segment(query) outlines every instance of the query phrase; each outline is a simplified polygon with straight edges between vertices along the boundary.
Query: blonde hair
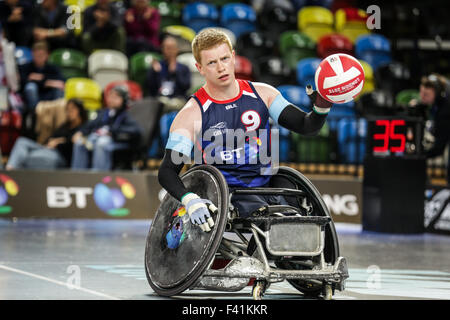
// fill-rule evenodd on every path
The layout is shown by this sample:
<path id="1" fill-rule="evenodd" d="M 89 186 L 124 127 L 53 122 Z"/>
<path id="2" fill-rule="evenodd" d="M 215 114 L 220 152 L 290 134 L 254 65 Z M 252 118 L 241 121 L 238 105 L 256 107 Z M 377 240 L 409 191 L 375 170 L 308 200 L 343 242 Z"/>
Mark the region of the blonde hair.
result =
<path id="1" fill-rule="evenodd" d="M 201 51 L 210 49 L 215 47 L 224 43 L 227 44 L 231 51 L 233 50 L 232 44 L 229 38 L 223 31 L 213 28 L 207 28 L 198 33 L 195 37 L 192 42 L 192 50 L 194 57 L 199 64 L 201 62 L 200 53 Z"/>

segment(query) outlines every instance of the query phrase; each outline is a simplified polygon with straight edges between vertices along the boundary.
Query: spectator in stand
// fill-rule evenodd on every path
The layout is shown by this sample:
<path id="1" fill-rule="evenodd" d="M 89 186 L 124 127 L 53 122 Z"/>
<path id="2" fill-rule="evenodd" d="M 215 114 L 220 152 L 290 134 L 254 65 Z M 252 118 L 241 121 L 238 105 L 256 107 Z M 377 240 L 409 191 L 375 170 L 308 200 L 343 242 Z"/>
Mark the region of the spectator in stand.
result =
<path id="1" fill-rule="evenodd" d="M 33 121 L 30 130 L 34 129 L 34 113 L 37 103 L 42 100 L 45 101 L 55 100 L 63 97 L 64 95 L 65 80 L 60 70 L 57 66 L 48 63 L 49 54 L 48 45 L 44 42 L 37 42 L 32 46 L 33 61 L 19 67 L 22 94 L 25 100 L 27 106 L 24 112 L 24 117 L 28 114 L 32 115 Z"/>
<path id="2" fill-rule="evenodd" d="M 30 4 L 23 0 L 6 0 L 0 3 L 0 22 L 4 28 L 5 36 L 10 42 L 14 42 L 16 46 L 29 46 L 32 38 L 32 8 Z"/>
<path id="3" fill-rule="evenodd" d="M 443 154 L 446 147 L 450 148 L 450 99 L 449 80 L 442 76 L 436 74 L 432 74 L 422 79 L 420 89 L 420 99 L 422 103 L 431 107 L 431 114 L 433 121 L 433 125 L 432 132 L 434 136 L 434 143 L 432 147 L 425 152 L 426 158 L 433 158 Z M 449 157 L 447 167 L 447 183 L 450 184 L 450 155 Z"/>
<path id="4" fill-rule="evenodd" d="M 119 85 L 110 90 L 106 97 L 106 108 L 102 109 L 95 120 L 90 121 L 78 132 L 73 137 L 74 145 L 72 163 L 72 169 L 78 170 L 91 168 L 93 170 L 111 170 L 113 167 L 113 152 L 117 150 L 131 150 L 133 146 L 138 144 L 141 137 L 141 131 L 139 126 L 130 116 L 127 111 L 128 101 L 128 91 L 126 87 Z"/>
<path id="5" fill-rule="evenodd" d="M 96 49 L 110 49 L 125 52 L 125 45 L 126 37 L 119 12 L 110 2 L 110 0 L 97 0 L 96 4 L 89 7 L 84 11 L 83 18 L 83 24 L 82 47 L 84 52 L 89 55 Z"/>
<path id="6" fill-rule="evenodd" d="M 191 74 L 189 68 L 185 65 L 177 62 L 177 56 L 179 51 L 176 39 L 171 36 L 167 36 L 162 40 L 161 49 L 163 56 L 163 60 L 161 61 L 154 60 L 147 76 L 148 89 L 151 96 L 163 98 L 163 102 L 166 106 L 166 109 L 179 109 L 186 103 L 187 91 L 191 85 Z"/>
<path id="7" fill-rule="evenodd" d="M 71 162 L 73 145 L 72 141 L 72 137 L 87 120 L 87 113 L 81 100 L 75 99 L 70 99 L 66 105 L 66 122 L 57 129 L 47 141 L 44 146 L 28 138 L 24 137 L 18 138 L 12 150 L 6 166 L 6 170 L 23 169 L 53 169 L 69 167 Z"/>
<path id="8" fill-rule="evenodd" d="M 143 51 L 159 51 L 160 44 L 159 41 L 159 30 L 161 18 L 158 9 L 150 6 L 147 0 L 132 0 L 133 7 L 126 11 L 124 24 L 127 36 L 127 54 L 129 57 L 138 52 Z"/>
<path id="9" fill-rule="evenodd" d="M 69 19 L 70 15 L 67 11 L 67 6 L 61 3 L 61 0 L 43 0 L 41 4 L 37 5 L 33 14 L 34 18 L 34 26 L 33 33 L 35 41 L 45 41 L 48 43 L 51 50 L 58 48 L 76 47 L 75 38 L 73 31 L 67 28 L 67 22 Z"/>

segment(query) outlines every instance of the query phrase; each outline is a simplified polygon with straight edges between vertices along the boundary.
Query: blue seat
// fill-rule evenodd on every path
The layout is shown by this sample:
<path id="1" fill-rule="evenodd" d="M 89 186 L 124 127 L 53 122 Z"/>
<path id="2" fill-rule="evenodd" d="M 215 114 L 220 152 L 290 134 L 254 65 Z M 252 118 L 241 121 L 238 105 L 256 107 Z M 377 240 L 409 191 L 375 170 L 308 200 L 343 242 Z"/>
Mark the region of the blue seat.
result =
<path id="1" fill-rule="evenodd" d="M 242 34 L 254 31 L 256 30 L 256 14 L 254 10 L 251 6 L 245 4 L 231 3 L 223 6 L 221 10 L 221 18 L 220 20 L 222 27 L 229 29 L 234 33 L 237 39 Z"/>
<path id="2" fill-rule="evenodd" d="M 365 61 L 369 63 L 374 70 L 375 70 L 380 66 L 388 63 L 392 61 L 391 53 L 391 49 L 389 41 L 386 37 L 378 34 L 372 34 L 368 35 L 365 35 L 358 37 L 355 43 L 355 53 L 357 58 Z"/>
<path id="3" fill-rule="evenodd" d="M 159 121 L 159 135 L 154 138 L 150 147 L 148 151 L 148 156 L 151 158 L 156 158 L 160 156 L 166 145 L 168 140 L 170 128 L 173 121 L 177 115 L 177 111 L 173 111 L 162 115 Z"/>
<path id="4" fill-rule="evenodd" d="M 305 86 L 309 84 L 310 85 L 315 89 L 315 73 L 321 61 L 319 58 L 307 58 L 300 60 L 297 64 L 297 81 L 300 86 Z"/>
<path id="5" fill-rule="evenodd" d="M 348 118 L 352 118 L 356 117 L 355 104 L 354 100 L 343 104 L 334 104 L 329 113 L 327 117 L 327 121 L 331 130 L 336 131 L 338 127 L 338 123 L 341 119 Z"/>
<path id="6" fill-rule="evenodd" d="M 283 86 L 278 86 L 277 88 L 285 99 L 302 109 L 303 111 L 307 112 L 311 111 L 311 101 L 306 93 L 305 88 L 303 87 L 298 86 L 294 85 L 281 85 Z"/>
<path id="7" fill-rule="evenodd" d="M 15 52 L 15 57 L 17 65 L 23 65 L 32 61 L 32 57 L 33 58 L 31 49 L 27 47 L 23 47 L 19 46 L 20 47 L 16 47 Z"/>
<path id="8" fill-rule="evenodd" d="M 354 118 L 343 118 L 338 123 L 337 137 L 338 143 L 338 149 L 339 155 L 343 163 L 349 163 L 353 164 L 362 163 L 364 158 L 366 145 L 367 127 L 367 120 L 362 118 L 358 119 Z"/>
<path id="9" fill-rule="evenodd" d="M 197 33 L 201 30 L 208 27 L 216 27 L 218 24 L 219 12 L 215 5 L 207 3 L 201 2 L 193 2 L 195 3 L 190 3 L 185 6 L 182 13 L 182 18 L 184 25 L 192 29 Z"/>
<path id="10" fill-rule="evenodd" d="M 327 8 L 331 8 L 332 5 L 334 0 L 290 0 L 294 6 L 296 10 L 298 10 L 306 6 L 319 6 Z"/>

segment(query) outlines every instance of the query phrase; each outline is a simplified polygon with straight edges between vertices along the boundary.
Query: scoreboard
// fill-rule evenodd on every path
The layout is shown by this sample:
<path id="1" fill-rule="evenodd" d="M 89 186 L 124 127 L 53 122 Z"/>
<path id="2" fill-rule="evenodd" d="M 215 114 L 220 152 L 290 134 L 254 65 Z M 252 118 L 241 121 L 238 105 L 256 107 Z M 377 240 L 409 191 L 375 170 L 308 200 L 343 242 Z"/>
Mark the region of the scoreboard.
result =
<path id="1" fill-rule="evenodd" d="M 369 156 L 380 157 L 415 157 L 421 155 L 423 150 L 422 145 L 423 128 L 424 126 L 422 118 L 393 116 L 391 117 L 368 117 L 367 150 Z"/>

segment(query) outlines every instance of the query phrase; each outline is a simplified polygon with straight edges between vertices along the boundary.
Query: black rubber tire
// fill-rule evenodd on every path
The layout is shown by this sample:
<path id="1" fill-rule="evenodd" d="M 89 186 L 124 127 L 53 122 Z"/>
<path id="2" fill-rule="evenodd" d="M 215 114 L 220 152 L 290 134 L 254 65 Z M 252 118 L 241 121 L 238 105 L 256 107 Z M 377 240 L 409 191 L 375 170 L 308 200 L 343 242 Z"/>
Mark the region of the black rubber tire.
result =
<path id="1" fill-rule="evenodd" d="M 205 253 L 203 261 L 200 261 L 184 280 L 172 287 L 164 287 L 160 286 L 152 279 L 148 261 L 152 258 L 149 255 L 150 240 L 152 231 L 153 222 L 150 228 L 146 241 L 145 258 L 145 270 L 147 279 L 152 289 L 160 296 L 172 296 L 177 295 L 190 288 L 199 278 L 203 274 L 210 263 L 214 258 L 215 254 L 218 249 L 224 234 L 227 220 L 228 206 L 229 199 L 228 186 L 223 176 L 219 170 L 212 166 L 206 165 L 200 165 L 192 168 L 181 176 L 182 181 L 186 177 L 193 174 L 201 170 L 206 172 L 212 175 L 216 181 L 220 190 L 217 190 L 217 194 L 221 195 L 219 198 L 217 206 L 219 209 L 217 219 L 215 219 L 215 224 L 211 232 L 215 232 L 214 238 L 210 244 L 209 250 Z M 163 204 L 171 198 L 173 199 L 168 193 L 163 200 L 161 205 L 156 214 L 164 214 L 160 209 Z M 156 215 L 154 221 L 158 218 Z M 200 197 L 203 195 L 199 192 Z"/>

